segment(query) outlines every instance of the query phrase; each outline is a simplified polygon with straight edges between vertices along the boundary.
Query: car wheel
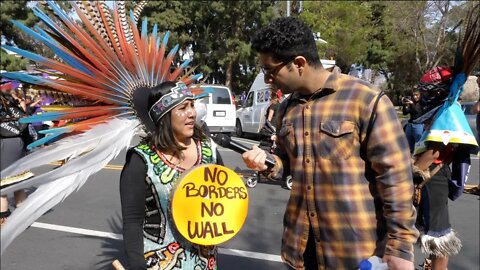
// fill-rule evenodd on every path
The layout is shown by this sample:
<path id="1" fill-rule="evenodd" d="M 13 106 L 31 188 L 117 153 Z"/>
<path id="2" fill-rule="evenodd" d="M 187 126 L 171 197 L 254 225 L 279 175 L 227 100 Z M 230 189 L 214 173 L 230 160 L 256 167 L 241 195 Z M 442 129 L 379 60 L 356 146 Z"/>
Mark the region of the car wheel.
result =
<path id="1" fill-rule="evenodd" d="M 255 176 L 248 177 L 246 182 L 246 186 L 250 188 L 254 188 L 257 185 L 258 181 L 257 177 L 254 175 Z"/>
<path id="2" fill-rule="evenodd" d="M 292 177 L 290 174 L 288 177 L 287 175 L 286 182 L 286 188 L 290 190 L 291 190 L 293 182 Z"/>
<path id="3" fill-rule="evenodd" d="M 243 133 L 241 124 L 239 120 L 236 121 L 235 135 L 240 138 L 243 137 Z"/>

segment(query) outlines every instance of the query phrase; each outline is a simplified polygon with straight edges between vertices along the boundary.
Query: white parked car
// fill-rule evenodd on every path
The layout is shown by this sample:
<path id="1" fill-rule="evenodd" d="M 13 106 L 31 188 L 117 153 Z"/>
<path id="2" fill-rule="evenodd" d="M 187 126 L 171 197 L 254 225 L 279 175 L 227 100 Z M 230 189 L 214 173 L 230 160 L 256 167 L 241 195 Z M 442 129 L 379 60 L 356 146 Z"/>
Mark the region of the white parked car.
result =
<path id="1" fill-rule="evenodd" d="M 207 88 L 207 91 L 210 91 L 209 96 L 196 101 L 205 105 L 206 111 L 202 116 L 203 120 L 207 125 L 211 133 L 231 133 L 235 131 L 236 109 L 232 94 L 228 87 L 223 85 L 214 85 L 206 84 L 200 86 L 203 88 Z"/>
<path id="2" fill-rule="evenodd" d="M 243 104 L 239 104 L 240 107 L 237 111 L 237 115 L 235 135 L 238 137 L 242 137 L 246 133 L 258 135 L 265 122 L 265 117 L 266 111 L 269 105 L 271 88 L 273 87 L 269 84 L 266 84 L 264 80 L 264 75 L 261 71 L 256 77 L 250 88 L 246 98 Z M 331 60 L 321 59 L 321 62 L 324 68 L 330 71 L 332 71 L 335 67 L 336 60 Z M 288 94 L 283 97 L 286 98 Z"/>
<path id="3" fill-rule="evenodd" d="M 244 133 L 255 134 L 259 134 L 260 130 L 263 126 L 265 122 L 265 117 L 266 111 L 269 105 L 271 87 L 269 84 L 265 84 L 263 73 L 259 73 L 255 79 L 243 103 L 237 111 L 235 135 L 238 137 L 242 137 Z"/>

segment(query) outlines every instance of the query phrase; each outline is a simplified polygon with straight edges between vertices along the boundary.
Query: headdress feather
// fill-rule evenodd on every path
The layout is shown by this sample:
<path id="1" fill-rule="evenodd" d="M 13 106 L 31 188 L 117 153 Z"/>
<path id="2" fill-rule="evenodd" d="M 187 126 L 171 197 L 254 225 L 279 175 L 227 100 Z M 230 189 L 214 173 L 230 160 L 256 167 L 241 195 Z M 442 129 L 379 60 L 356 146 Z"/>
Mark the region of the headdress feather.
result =
<path id="1" fill-rule="evenodd" d="M 179 45 L 174 46 L 165 57 L 170 32 L 165 33 L 162 38 L 157 34 L 158 26 L 154 25 L 151 33 L 148 33 L 147 20 L 143 20 L 140 32 L 136 26 L 141 11 L 148 1 L 141 1 L 127 17 L 124 0 L 116 2 L 112 13 L 104 1 L 82 1 L 70 2 L 81 23 L 72 18 L 54 1 L 42 1 L 48 11 L 48 15 L 38 7 L 33 7 L 33 12 L 45 25 L 44 29 L 37 27 L 31 29 L 14 20 L 14 25 L 52 50 L 60 60 L 53 59 L 18 48 L 6 45 L 1 47 L 12 51 L 37 63 L 40 68 L 54 71 L 56 78 L 35 76 L 18 72 L 1 73 L 3 77 L 28 83 L 37 89 L 44 89 L 50 92 L 67 93 L 83 101 L 82 107 L 68 106 L 44 106 L 44 114 L 21 118 L 21 123 L 68 120 L 68 125 L 40 131 L 45 137 L 29 145 L 27 149 L 34 149 L 32 153 L 9 166 L 1 172 L 2 177 L 8 177 L 62 159 L 69 159 L 64 165 L 54 170 L 36 176 L 19 183 L 2 188 L 2 194 L 10 193 L 20 189 L 34 186 L 38 188 L 20 207 L 16 209 L 1 230 L 1 249 L 2 253 L 15 237 L 40 216 L 83 185 L 89 176 L 99 170 L 122 150 L 129 146 L 131 138 L 141 129 L 145 129 L 151 126 L 146 103 L 149 88 L 168 80 L 180 80 L 188 85 L 198 80 L 203 75 L 194 73 L 192 69 L 183 74 L 187 67 L 188 61 L 183 62 L 177 69 L 171 71 Z M 192 93 L 202 94 L 197 88 Z M 36 148 L 46 144 L 44 148 Z"/>

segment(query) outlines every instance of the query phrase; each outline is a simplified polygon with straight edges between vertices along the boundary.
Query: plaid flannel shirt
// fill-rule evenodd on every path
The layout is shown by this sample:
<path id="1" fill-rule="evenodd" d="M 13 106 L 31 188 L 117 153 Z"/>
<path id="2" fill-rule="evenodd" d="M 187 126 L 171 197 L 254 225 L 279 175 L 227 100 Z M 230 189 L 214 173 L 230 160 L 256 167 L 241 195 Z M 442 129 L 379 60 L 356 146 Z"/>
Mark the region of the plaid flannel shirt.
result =
<path id="1" fill-rule="evenodd" d="M 303 98 L 296 92 L 280 106 L 278 115 L 283 116 L 277 135 L 279 146 L 274 157 L 277 161 L 271 176 L 278 179 L 283 175 L 291 174 L 293 178 L 293 185 L 284 218 L 284 230 L 282 242 L 282 257 L 288 264 L 296 269 L 303 269 L 303 255 L 311 225 L 314 235 L 319 269 L 357 269 L 360 261 L 375 254 L 381 257 L 385 254 L 396 256 L 413 261 L 413 245 L 418 237 L 418 232 L 414 225 L 416 213 L 412 203 L 413 187 L 409 147 L 394 108 L 387 96 L 380 97 L 377 109 L 377 116 L 367 143 L 365 139 L 366 129 L 379 91 L 364 81 L 345 75 L 332 73 L 323 88 L 307 98 Z M 366 159 L 361 158 L 361 146 L 366 142 Z M 374 176 L 367 176 L 369 171 L 374 172 Z"/>

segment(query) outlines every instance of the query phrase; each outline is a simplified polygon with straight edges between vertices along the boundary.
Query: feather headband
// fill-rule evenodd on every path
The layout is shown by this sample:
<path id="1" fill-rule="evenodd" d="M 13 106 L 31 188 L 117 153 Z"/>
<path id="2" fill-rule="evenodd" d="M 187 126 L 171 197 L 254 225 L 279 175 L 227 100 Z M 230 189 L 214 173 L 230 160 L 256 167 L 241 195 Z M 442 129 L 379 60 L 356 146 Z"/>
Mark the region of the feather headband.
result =
<path id="1" fill-rule="evenodd" d="M 167 113 L 180 104 L 186 100 L 190 99 L 194 99 L 194 95 L 185 84 L 181 82 L 177 82 L 175 87 L 171 88 L 171 92 L 162 96 L 149 110 L 149 117 L 156 125 L 160 119 Z"/>

